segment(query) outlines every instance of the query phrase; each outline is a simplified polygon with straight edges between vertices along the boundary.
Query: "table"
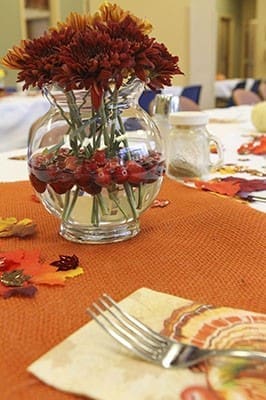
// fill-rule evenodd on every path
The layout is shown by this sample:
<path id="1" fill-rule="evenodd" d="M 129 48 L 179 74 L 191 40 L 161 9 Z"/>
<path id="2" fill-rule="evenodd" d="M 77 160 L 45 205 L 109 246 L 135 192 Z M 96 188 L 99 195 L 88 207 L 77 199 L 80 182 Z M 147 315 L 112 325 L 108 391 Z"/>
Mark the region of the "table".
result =
<path id="1" fill-rule="evenodd" d="M 50 262 L 58 258 L 60 254 L 77 255 L 86 273 L 68 281 L 65 287 L 56 287 L 40 286 L 37 295 L 32 299 L 14 297 L 4 301 L 1 297 L 0 330 L 1 345 L 0 350 L 0 384 L 1 400 L 74 400 L 82 397 L 60 392 L 40 382 L 26 371 L 27 366 L 87 322 L 86 307 L 105 291 L 119 301 L 141 287 L 145 287 L 201 302 L 247 309 L 266 313 L 266 282 L 265 278 L 266 256 L 266 215 L 232 198 L 221 197 L 211 193 L 192 189 L 165 177 L 158 199 L 169 199 L 170 203 L 166 208 L 151 208 L 141 216 L 141 231 L 139 235 L 125 242 L 102 245 L 82 245 L 68 242 L 58 235 L 59 220 L 45 211 L 40 203 L 36 203 L 32 198 L 33 191 L 28 181 L 0 182 L 0 208 L 2 216 L 15 216 L 19 219 L 29 217 L 37 223 L 37 235 L 23 239 L 15 238 L 0 239 L 0 251 L 22 248 L 28 250 L 40 248 L 43 260 Z M 228 124 L 216 124 L 223 130 Z"/>
<path id="2" fill-rule="evenodd" d="M 232 78 L 234 79 L 229 79 L 219 80 L 215 81 L 215 97 L 221 99 L 228 99 L 231 97 L 234 87 L 241 81 L 246 80 L 246 89 L 250 89 L 253 83 L 254 83 L 254 79 L 252 78 Z"/>
<path id="3" fill-rule="evenodd" d="M 49 110 L 49 102 L 39 94 L 37 95 L 11 94 L 11 95 L 0 97 L 0 113 L 1 117 L 0 132 L 0 153 L 14 149 L 25 148 L 27 145 L 29 131 L 31 126 L 38 118 L 42 116 Z"/>

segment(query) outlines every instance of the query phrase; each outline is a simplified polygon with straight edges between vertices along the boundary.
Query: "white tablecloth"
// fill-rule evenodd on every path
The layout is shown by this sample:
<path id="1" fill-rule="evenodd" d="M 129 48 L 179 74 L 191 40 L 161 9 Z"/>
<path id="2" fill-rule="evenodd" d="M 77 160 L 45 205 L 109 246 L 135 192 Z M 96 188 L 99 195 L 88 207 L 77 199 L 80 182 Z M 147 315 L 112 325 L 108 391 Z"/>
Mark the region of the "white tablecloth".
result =
<path id="1" fill-rule="evenodd" d="M 266 173 L 266 157 L 264 156 L 251 154 L 242 156 L 237 153 L 237 149 L 243 144 L 251 140 L 251 134 L 257 134 L 256 130 L 253 125 L 250 118 L 252 107 L 253 106 L 245 105 L 226 108 L 220 108 L 204 111 L 208 113 L 210 122 L 207 127 L 210 133 L 219 138 L 224 151 L 224 164 L 234 164 L 244 166 L 245 168 L 254 169 Z M 250 206 L 260 211 L 266 212 L 266 202 L 257 202 L 253 203 L 250 203 Z M 253 176 L 247 173 L 238 173 L 233 175 L 241 178 L 252 179 L 263 179 L 258 176 Z M 257 192 L 261 196 L 266 198 L 266 190 Z M 214 174 L 214 176 L 221 176 L 218 174 Z M 251 194 L 256 195 L 256 191 Z M 226 175 L 222 175 L 223 178 Z"/>
<path id="2" fill-rule="evenodd" d="M 0 129 L 0 153 L 14 149 L 26 148 L 27 144 L 29 131 L 31 126 L 36 120 L 47 112 L 49 108 L 49 102 L 40 95 L 30 96 L 16 94 L 3 97 L 0 98 L 0 114 L 1 118 Z"/>

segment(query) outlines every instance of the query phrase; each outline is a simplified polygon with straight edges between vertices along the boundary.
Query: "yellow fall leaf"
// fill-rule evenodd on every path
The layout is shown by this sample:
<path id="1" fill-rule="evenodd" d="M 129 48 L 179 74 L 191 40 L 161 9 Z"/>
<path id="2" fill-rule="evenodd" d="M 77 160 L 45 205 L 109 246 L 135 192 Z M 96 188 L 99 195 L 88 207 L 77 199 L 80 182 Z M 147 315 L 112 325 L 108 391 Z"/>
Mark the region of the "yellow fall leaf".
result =
<path id="1" fill-rule="evenodd" d="M 0 237 L 5 237 L 18 236 L 22 237 L 30 235 L 34 233 L 35 233 L 36 225 L 31 219 L 27 218 L 25 218 L 19 221 L 14 217 L 9 217 L 7 218 L 0 218 Z"/>

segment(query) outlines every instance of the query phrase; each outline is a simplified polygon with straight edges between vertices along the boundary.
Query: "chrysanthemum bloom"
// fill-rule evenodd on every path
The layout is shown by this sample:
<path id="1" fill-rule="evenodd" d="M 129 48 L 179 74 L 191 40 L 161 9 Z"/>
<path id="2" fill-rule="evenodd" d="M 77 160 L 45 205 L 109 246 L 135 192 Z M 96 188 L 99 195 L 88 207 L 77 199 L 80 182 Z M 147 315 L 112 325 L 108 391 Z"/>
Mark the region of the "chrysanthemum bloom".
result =
<path id="1" fill-rule="evenodd" d="M 67 91 L 77 89 L 91 90 L 92 102 L 96 109 L 100 106 L 103 94 L 111 83 L 118 90 L 124 80 L 136 77 L 147 84 L 150 88 L 155 89 L 161 88 L 165 85 L 170 85 L 173 75 L 182 74 L 178 64 L 178 56 L 172 56 L 164 45 L 156 42 L 155 38 L 150 38 L 148 34 L 152 27 L 149 22 L 136 17 L 129 12 L 122 9 L 117 4 L 104 3 L 94 15 L 71 13 L 64 23 L 58 23 L 57 28 L 52 28 L 40 38 L 22 41 L 20 46 L 14 46 L 2 60 L 2 64 L 6 67 L 19 70 L 17 82 L 24 82 L 23 88 L 27 90 L 30 86 L 42 88 L 45 84 L 57 84 Z"/>

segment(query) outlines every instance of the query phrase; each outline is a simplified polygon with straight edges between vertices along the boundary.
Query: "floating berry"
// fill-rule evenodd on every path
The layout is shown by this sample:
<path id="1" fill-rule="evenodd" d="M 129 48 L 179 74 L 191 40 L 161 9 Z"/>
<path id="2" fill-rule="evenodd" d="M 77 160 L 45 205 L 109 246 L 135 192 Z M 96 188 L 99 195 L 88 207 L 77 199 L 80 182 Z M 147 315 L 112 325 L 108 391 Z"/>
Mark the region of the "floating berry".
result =
<path id="1" fill-rule="evenodd" d="M 30 181 L 34 188 L 38 193 L 43 193 L 46 189 L 47 184 L 44 182 L 38 179 L 35 175 L 31 173 L 29 176 Z"/>
<path id="2" fill-rule="evenodd" d="M 144 182 L 147 183 L 152 183 L 159 179 L 164 173 L 165 168 L 164 163 L 160 163 L 160 164 L 157 163 L 150 168 L 146 170 L 146 173 L 144 178 Z"/>
<path id="3" fill-rule="evenodd" d="M 85 161 L 83 164 L 77 166 L 74 172 L 74 178 L 76 182 L 80 187 L 84 187 L 88 185 L 89 184 L 91 180 L 91 176 L 90 173 L 91 171 L 89 167 Z"/>
<path id="4" fill-rule="evenodd" d="M 83 190 L 89 194 L 92 195 L 96 195 L 100 193 L 102 189 L 102 187 L 98 185 L 94 182 L 89 182 L 89 184 L 87 186 L 83 187 Z"/>
<path id="5" fill-rule="evenodd" d="M 75 170 L 78 164 L 78 160 L 76 156 L 69 156 L 64 159 L 64 166 L 62 166 L 66 169 L 73 171 Z"/>
<path id="6" fill-rule="evenodd" d="M 110 172 L 111 171 L 107 168 L 99 168 L 96 170 L 95 177 L 95 182 L 96 184 L 101 186 L 106 187 L 109 185 L 110 185 L 112 178 Z"/>
<path id="7" fill-rule="evenodd" d="M 96 150 L 92 158 L 92 160 L 96 162 L 98 166 L 103 166 L 105 165 L 107 161 L 106 159 L 106 155 L 105 150 L 101 150 L 99 149 L 97 150 Z"/>
<path id="8" fill-rule="evenodd" d="M 74 180 L 73 174 L 68 172 L 61 172 L 58 176 L 56 180 L 51 183 L 50 184 L 54 191 L 59 194 L 63 194 L 65 193 L 73 187 L 75 183 Z"/>
<path id="9" fill-rule="evenodd" d="M 118 184 L 122 184 L 126 182 L 128 179 L 128 172 L 126 168 L 118 165 L 114 170 L 112 173 L 112 178 L 114 182 Z"/>
<path id="10" fill-rule="evenodd" d="M 138 185 L 142 182 L 143 182 L 145 175 L 145 168 L 143 167 L 135 161 L 133 160 L 129 160 L 126 165 L 127 170 L 128 174 L 128 182 L 134 185 Z"/>

